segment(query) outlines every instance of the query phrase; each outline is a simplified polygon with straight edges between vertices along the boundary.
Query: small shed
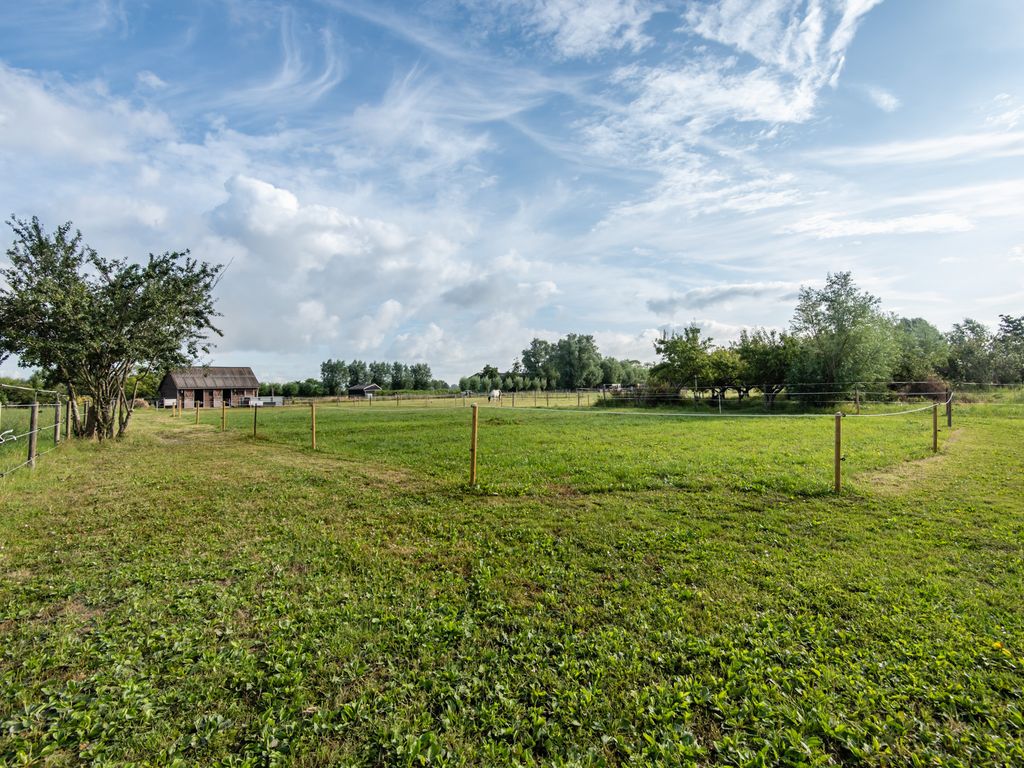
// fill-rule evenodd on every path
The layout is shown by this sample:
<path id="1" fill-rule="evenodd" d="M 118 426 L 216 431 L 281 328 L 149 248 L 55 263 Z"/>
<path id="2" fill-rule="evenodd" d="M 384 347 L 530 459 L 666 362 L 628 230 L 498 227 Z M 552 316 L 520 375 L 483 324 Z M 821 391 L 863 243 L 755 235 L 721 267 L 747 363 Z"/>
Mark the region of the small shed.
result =
<path id="1" fill-rule="evenodd" d="M 190 409 L 197 406 L 203 408 L 220 408 L 222 403 L 228 406 L 241 405 L 250 398 L 257 398 L 259 389 L 259 383 L 250 367 L 220 367 L 208 366 L 177 369 L 169 371 L 162 380 L 159 389 L 159 397 L 165 401 L 170 400 L 176 401 L 181 408 Z"/>
<path id="2" fill-rule="evenodd" d="M 350 386 L 348 389 L 348 395 L 351 397 L 370 397 L 374 394 L 381 391 L 382 388 L 378 385 L 374 383 L 366 383 Z"/>

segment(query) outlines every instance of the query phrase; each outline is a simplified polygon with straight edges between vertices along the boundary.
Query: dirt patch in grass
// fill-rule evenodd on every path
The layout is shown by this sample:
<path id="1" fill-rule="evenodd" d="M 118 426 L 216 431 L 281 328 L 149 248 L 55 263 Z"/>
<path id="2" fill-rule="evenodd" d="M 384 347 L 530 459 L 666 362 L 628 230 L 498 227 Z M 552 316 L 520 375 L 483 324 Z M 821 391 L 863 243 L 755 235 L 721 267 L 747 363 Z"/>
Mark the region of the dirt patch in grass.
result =
<path id="1" fill-rule="evenodd" d="M 79 598 L 70 598 L 44 607 L 38 614 L 38 618 L 45 621 L 49 621 L 57 619 L 69 619 L 79 623 L 88 623 L 103 617 L 106 613 L 103 609 L 93 606 L 89 606 Z"/>
<path id="2" fill-rule="evenodd" d="M 920 459 L 906 461 L 881 471 L 857 475 L 852 479 L 858 484 L 868 486 L 872 491 L 884 496 L 894 496 L 904 494 L 909 487 L 916 486 L 934 477 L 952 457 L 950 450 L 960 442 L 963 434 L 962 429 L 954 429 L 942 444 L 939 452 Z"/>

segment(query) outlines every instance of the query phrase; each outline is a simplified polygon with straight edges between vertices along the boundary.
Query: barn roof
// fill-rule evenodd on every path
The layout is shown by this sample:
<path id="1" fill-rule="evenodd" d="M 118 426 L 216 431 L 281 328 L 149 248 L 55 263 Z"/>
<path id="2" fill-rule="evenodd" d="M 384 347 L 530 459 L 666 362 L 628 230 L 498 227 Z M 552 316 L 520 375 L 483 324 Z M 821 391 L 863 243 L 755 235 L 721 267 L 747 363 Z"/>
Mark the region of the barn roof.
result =
<path id="1" fill-rule="evenodd" d="M 167 375 L 172 381 L 176 389 L 254 389 L 259 387 L 259 383 L 250 367 L 209 367 L 194 367 L 171 370 Z"/>
<path id="2" fill-rule="evenodd" d="M 363 384 L 358 384 L 350 386 L 348 389 L 349 392 L 358 391 L 366 391 L 372 389 L 380 391 L 381 387 L 375 383 L 365 383 Z"/>

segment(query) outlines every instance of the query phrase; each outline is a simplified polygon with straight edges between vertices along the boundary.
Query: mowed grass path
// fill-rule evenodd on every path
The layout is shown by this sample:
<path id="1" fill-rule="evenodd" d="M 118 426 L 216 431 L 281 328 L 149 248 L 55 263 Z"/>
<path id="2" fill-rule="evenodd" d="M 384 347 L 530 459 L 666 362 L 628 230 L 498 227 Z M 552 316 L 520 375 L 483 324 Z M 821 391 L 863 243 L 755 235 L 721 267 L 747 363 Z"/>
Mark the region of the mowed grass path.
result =
<path id="1" fill-rule="evenodd" d="M 1020 413 L 977 406 L 961 409 L 938 457 L 931 457 L 929 414 L 846 422 L 848 494 L 832 497 L 830 420 L 688 420 L 486 411 L 481 417 L 481 489 L 466 487 L 468 413 L 321 416 L 320 452 L 308 451 L 305 412 L 267 412 L 264 436 L 253 442 L 238 411 L 229 432 L 156 413 L 141 413 L 132 438 L 112 446 L 69 445 L 0 485 L 0 764 L 300 765 L 1014 765 L 1024 762 L 1024 480 Z"/>

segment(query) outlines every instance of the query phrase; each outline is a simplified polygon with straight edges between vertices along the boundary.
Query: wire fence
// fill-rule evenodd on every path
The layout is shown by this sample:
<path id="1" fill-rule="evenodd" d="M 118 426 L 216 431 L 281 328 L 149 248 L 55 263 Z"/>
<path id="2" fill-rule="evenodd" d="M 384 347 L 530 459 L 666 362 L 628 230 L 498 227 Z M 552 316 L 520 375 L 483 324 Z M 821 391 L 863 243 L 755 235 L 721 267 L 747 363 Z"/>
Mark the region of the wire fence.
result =
<path id="1" fill-rule="evenodd" d="M 848 401 L 838 412 L 816 409 L 802 413 L 778 413 L 710 408 L 602 408 L 592 399 L 588 408 L 582 392 L 564 395 L 550 408 L 517 398 L 516 404 L 476 398 L 361 403 L 316 401 L 272 407 L 203 409 L 174 414 L 183 420 L 258 440 L 339 456 L 361 464 L 362 471 L 401 469 L 442 479 L 450 485 L 513 494 L 564 488 L 582 490 L 643 489 L 722 483 L 794 493 L 834 492 L 840 490 L 843 476 L 853 477 L 937 452 L 952 423 L 954 398 L 932 399 L 927 392 L 908 408 L 905 403 L 882 400 Z M 854 416 L 843 435 L 840 422 Z"/>
<path id="2" fill-rule="evenodd" d="M 22 469 L 34 467 L 39 458 L 55 450 L 62 441 L 62 433 L 67 430 L 62 418 L 67 412 L 64 402 L 56 392 L 0 383 L 0 391 L 18 394 L 17 402 L 6 398 L 0 404 L 0 480 Z M 51 395 L 53 400 L 25 402 L 26 395 L 35 399 L 39 394 Z"/>

